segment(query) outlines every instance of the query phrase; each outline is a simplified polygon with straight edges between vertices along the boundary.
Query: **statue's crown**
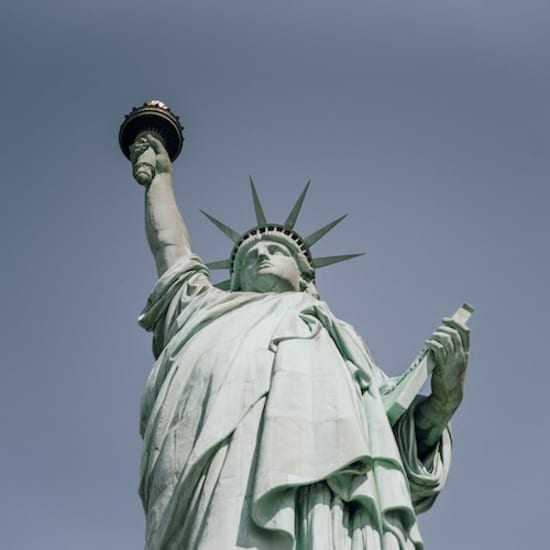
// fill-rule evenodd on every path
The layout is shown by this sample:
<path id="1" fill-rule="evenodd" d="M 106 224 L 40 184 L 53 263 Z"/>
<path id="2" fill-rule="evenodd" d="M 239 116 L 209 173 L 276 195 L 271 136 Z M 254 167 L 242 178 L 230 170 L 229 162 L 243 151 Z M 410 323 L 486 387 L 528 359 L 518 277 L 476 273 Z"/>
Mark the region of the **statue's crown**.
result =
<path id="1" fill-rule="evenodd" d="M 362 255 L 361 253 L 321 257 L 314 258 L 311 253 L 310 248 L 335 226 L 347 216 L 347 214 L 342 216 L 322 227 L 305 238 L 295 231 L 294 227 L 309 187 L 310 182 L 308 182 L 293 207 L 287 218 L 283 224 L 267 222 L 264 212 L 253 181 L 250 176 L 251 190 L 257 225 L 242 234 L 205 212 L 200 210 L 214 225 L 233 241 L 234 245 L 230 257 L 225 260 L 211 262 L 206 265 L 211 269 L 229 269 L 230 278 L 217 284 L 218 288 L 227 289 L 236 287 L 234 274 L 242 251 L 246 249 L 248 244 L 254 242 L 258 237 L 267 240 L 272 239 L 284 243 L 303 257 L 309 268 L 311 281 L 314 281 L 315 269 L 350 259 Z"/>

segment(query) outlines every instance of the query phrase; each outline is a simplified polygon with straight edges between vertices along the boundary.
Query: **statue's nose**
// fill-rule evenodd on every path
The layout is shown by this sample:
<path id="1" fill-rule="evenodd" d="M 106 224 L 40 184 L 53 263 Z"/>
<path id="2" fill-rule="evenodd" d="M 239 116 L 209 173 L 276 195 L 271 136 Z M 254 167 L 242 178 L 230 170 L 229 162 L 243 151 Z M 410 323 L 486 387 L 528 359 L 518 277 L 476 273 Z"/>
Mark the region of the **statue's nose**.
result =
<path id="1" fill-rule="evenodd" d="M 268 249 L 267 246 L 263 246 L 258 249 L 258 259 L 262 259 L 269 258 L 270 254 Z"/>

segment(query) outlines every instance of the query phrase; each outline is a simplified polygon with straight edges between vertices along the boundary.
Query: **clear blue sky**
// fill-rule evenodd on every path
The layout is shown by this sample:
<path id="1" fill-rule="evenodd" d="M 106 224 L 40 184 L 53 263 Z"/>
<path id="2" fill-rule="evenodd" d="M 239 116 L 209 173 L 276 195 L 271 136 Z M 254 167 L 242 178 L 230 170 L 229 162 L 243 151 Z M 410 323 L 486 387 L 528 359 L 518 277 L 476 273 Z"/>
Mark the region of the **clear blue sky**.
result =
<path id="1" fill-rule="evenodd" d="M 352 323 L 366 340 L 380 365 L 392 375 L 404 370 L 440 320 L 466 300 L 476 306 L 466 398 L 454 421 L 455 451 L 450 480 L 434 509 L 419 519 L 428 550 L 540 548 L 546 533 L 549 440 L 546 416 L 550 378 L 548 364 L 550 156 L 550 4 L 541 0 L 293 1 L 126 0 L 79 2 L 37 0 L 6 3 L 0 20 L 2 128 L 1 136 L 2 336 L 0 524 L 3 550 L 133 550 L 142 547 L 144 523 L 137 490 L 140 449 L 138 430 L 139 398 L 152 362 L 150 337 L 134 322 L 156 278 L 143 230 L 143 190 L 131 180 L 130 165 L 118 150 L 117 131 L 126 111 L 152 97 L 166 101 L 184 121 L 186 141 L 175 168 L 178 201 L 187 220 L 195 250 L 208 261 L 226 257 L 231 243 L 198 214 L 201 207 L 242 231 L 254 224 L 247 178 L 252 173 L 270 219 L 282 221 L 307 180 L 313 180 L 297 229 L 306 234 L 345 212 L 351 215 L 314 249 L 320 255 L 366 251 L 365 257 L 319 271 L 318 287 L 336 315 Z"/>

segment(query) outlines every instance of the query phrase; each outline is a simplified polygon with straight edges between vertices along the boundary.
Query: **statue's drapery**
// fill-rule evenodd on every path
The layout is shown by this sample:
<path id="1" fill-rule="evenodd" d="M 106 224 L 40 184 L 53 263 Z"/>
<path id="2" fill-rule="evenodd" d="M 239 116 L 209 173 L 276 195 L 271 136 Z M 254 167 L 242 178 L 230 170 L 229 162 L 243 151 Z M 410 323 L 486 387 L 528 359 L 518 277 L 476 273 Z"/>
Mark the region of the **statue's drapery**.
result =
<path id="1" fill-rule="evenodd" d="M 157 359 L 142 399 L 141 432 L 144 440 L 140 492 L 147 515 L 146 550 L 230 550 L 240 548 L 264 550 L 417 550 L 423 547 L 416 521 L 416 513 L 428 509 L 445 482 L 450 460 L 450 435 L 448 430 L 423 463 L 417 457 L 413 408 L 391 429 L 379 392 L 393 383 L 375 364 L 355 329 L 334 317 L 326 304 L 305 293 L 229 293 L 211 286 L 206 267 L 196 256 L 181 260 L 160 278 L 139 321 L 143 327 L 154 332 L 154 352 Z"/>

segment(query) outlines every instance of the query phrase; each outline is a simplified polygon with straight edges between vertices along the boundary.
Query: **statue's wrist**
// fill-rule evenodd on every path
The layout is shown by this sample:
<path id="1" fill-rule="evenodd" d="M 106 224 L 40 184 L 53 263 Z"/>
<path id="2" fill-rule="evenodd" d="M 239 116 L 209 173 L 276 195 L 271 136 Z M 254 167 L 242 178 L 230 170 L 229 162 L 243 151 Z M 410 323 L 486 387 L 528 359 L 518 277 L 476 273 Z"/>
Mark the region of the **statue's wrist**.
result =
<path id="1" fill-rule="evenodd" d="M 432 410 L 432 414 L 442 417 L 450 418 L 454 413 L 460 404 L 461 400 L 459 397 L 450 393 L 448 394 L 442 395 L 438 393 L 433 393 L 430 397 L 430 407 Z"/>
<path id="2" fill-rule="evenodd" d="M 156 186 L 157 185 L 172 185 L 172 173 L 169 171 L 164 171 L 160 172 L 156 172 L 154 176 L 151 181 L 150 185 Z"/>

